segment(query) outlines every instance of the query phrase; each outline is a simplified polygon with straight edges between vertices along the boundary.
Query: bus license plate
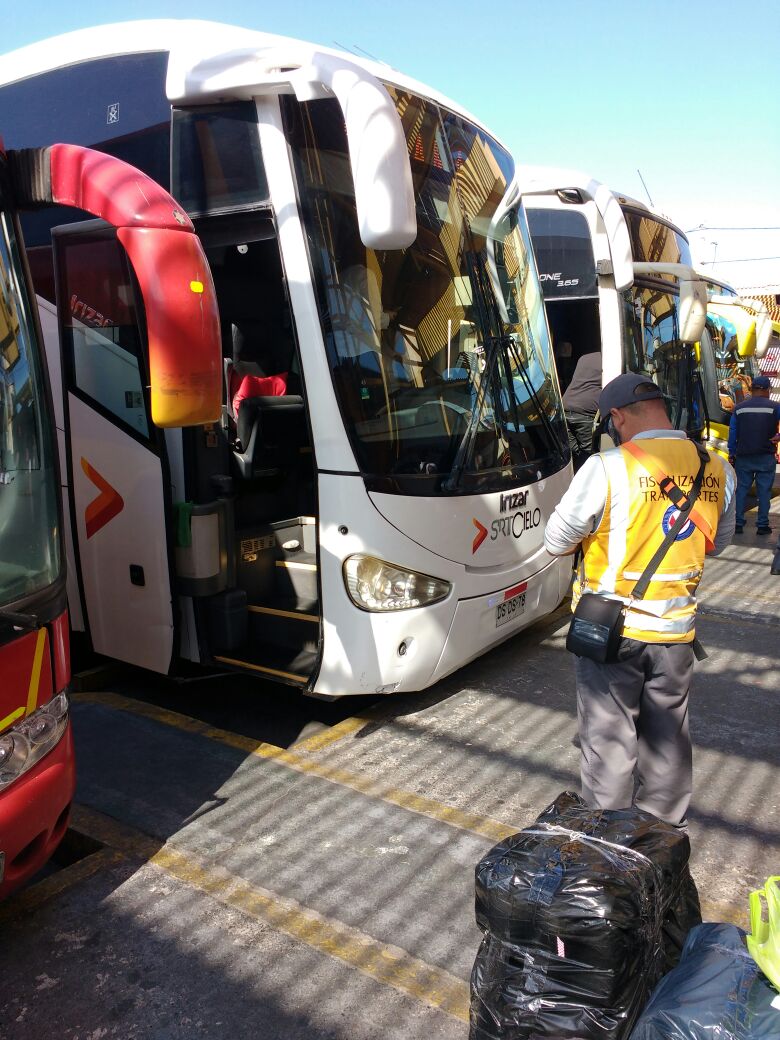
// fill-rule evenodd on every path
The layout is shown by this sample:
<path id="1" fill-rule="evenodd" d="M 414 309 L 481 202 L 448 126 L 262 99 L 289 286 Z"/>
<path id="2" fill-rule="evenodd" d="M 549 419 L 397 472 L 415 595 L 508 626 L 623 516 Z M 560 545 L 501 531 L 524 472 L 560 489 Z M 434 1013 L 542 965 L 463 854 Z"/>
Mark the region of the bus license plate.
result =
<path id="1" fill-rule="evenodd" d="M 526 593 L 524 592 L 496 606 L 496 613 L 495 626 L 499 627 L 510 622 L 524 613 Z"/>

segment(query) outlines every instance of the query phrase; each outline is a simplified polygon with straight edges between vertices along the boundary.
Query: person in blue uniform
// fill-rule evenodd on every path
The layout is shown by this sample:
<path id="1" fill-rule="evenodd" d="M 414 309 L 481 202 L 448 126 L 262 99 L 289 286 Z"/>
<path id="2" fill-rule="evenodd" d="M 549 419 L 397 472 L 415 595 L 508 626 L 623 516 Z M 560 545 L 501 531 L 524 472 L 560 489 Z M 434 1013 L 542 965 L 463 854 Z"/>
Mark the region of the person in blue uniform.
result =
<path id="1" fill-rule="evenodd" d="M 767 376 L 757 376 L 752 379 L 752 395 L 736 405 L 730 421 L 728 444 L 729 460 L 734 466 L 737 478 L 735 534 L 743 533 L 745 522 L 745 506 L 748 493 L 755 480 L 758 502 L 757 535 L 770 535 L 772 530 L 769 524 L 770 498 L 775 476 L 777 444 L 780 439 L 780 405 L 769 398 L 770 382 Z"/>

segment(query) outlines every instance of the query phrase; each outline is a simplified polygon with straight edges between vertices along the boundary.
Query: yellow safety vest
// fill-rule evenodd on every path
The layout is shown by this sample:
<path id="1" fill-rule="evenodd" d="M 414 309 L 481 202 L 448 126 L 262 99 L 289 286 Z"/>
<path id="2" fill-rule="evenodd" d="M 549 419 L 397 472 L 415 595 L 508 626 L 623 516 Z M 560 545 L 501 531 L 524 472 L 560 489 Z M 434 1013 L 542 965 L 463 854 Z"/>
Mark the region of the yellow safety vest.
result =
<path id="1" fill-rule="evenodd" d="M 651 580 L 644 598 L 631 604 L 631 592 L 677 516 L 677 508 L 661 492 L 656 477 L 624 448 L 620 447 L 601 454 L 608 480 L 607 502 L 597 530 L 583 541 L 584 554 L 579 584 L 575 582 L 573 608 L 583 591 L 606 593 L 621 598 L 628 604 L 623 636 L 649 643 L 691 642 L 694 638 L 696 604 L 695 591 L 701 578 L 705 554 L 705 536 L 690 520 L 679 532 Z M 692 442 L 676 438 L 641 438 L 636 443 L 654 460 L 656 475 L 659 467 L 688 495 L 699 467 L 699 457 Z M 711 455 L 695 507 L 714 532 L 724 507 L 726 474 L 719 456 Z"/>

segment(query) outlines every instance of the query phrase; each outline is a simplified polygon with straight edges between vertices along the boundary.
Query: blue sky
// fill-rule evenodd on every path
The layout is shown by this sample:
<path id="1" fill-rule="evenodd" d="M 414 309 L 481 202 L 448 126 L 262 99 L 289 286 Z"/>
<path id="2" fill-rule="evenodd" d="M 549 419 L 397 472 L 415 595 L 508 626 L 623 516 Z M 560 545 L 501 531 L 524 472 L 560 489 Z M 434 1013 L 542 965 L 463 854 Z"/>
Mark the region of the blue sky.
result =
<path id="1" fill-rule="evenodd" d="M 640 170 L 655 206 L 684 229 L 714 228 L 689 235 L 699 261 L 717 261 L 703 268 L 740 287 L 780 291 L 780 68 L 777 6 L 770 0 L 677 0 L 638 5 L 612 0 L 515 1 L 503 5 L 455 0 L 449 4 L 402 0 L 383 5 L 331 0 L 294 0 L 276 5 L 238 0 L 210 4 L 202 0 L 133 0 L 121 5 L 91 0 L 41 0 L 15 7 L 13 19 L 4 20 L 2 42 L 4 51 L 71 29 L 128 19 L 162 17 L 208 18 L 366 52 L 452 97 L 474 113 L 509 146 L 518 162 L 581 168 L 614 188 L 648 201 L 636 170 Z M 778 258 L 759 262 L 736 262 L 748 257 Z M 774 228 L 735 232 L 732 228 Z"/>

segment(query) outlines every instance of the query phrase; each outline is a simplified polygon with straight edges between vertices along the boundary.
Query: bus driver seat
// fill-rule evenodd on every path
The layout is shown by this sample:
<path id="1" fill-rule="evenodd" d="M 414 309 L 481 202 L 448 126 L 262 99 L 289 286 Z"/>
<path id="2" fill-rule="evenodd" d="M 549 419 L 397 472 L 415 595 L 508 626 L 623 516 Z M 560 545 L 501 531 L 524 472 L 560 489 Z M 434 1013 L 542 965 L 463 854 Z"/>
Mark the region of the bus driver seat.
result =
<path id="1" fill-rule="evenodd" d="M 244 480 L 276 474 L 296 461 L 305 436 L 305 422 L 303 398 L 300 394 L 290 394 L 287 390 L 296 388 L 297 378 L 290 370 L 292 350 L 285 359 L 269 344 L 263 344 L 264 326 L 256 322 L 243 321 L 231 326 L 233 358 L 225 360 L 225 378 L 229 433 L 235 464 Z"/>

